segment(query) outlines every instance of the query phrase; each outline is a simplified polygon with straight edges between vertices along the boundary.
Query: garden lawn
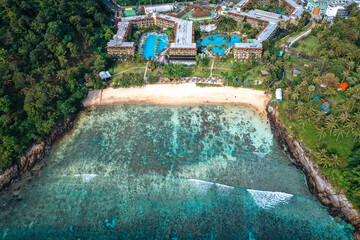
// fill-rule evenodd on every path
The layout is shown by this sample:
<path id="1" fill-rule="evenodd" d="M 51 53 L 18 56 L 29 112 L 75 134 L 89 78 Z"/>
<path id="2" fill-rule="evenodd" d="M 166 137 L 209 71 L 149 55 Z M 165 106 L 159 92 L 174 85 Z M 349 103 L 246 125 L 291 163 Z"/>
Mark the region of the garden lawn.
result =
<path id="1" fill-rule="evenodd" d="M 300 43 L 296 48 L 297 50 L 305 52 L 306 54 L 310 56 L 314 53 L 316 49 L 319 44 L 319 40 L 315 37 L 311 36 L 308 37 L 303 40 L 300 40 L 299 43 Z"/>
<path id="2" fill-rule="evenodd" d="M 138 69 L 145 68 L 146 64 L 147 63 L 137 63 L 130 61 L 119 61 L 114 64 L 109 71 L 112 75 L 134 68 L 138 68 Z M 145 69 L 141 69 L 143 70 Z"/>
<path id="3" fill-rule="evenodd" d="M 208 78 L 210 75 L 210 69 L 206 67 L 195 67 L 191 68 L 192 70 L 192 71 L 189 77 L 195 77 L 204 78 Z"/>

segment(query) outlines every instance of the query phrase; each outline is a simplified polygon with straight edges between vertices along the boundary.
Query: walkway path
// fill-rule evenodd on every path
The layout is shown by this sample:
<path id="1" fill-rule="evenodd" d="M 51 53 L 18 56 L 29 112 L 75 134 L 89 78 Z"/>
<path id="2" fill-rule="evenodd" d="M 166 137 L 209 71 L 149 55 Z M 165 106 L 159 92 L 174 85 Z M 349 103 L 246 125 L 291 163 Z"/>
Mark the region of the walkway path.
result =
<path id="1" fill-rule="evenodd" d="M 315 61 L 303 58 L 293 55 L 292 54 L 288 52 L 288 55 L 294 58 L 305 61 L 310 62 L 315 62 Z"/>
<path id="2" fill-rule="evenodd" d="M 210 71 L 210 77 L 211 79 L 213 72 L 212 74 L 215 60 L 215 58 L 213 58 L 212 65 Z"/>
<path id="3" fill-rule="evenodd" d="M 147 80 L 147 76 L 146 76 L 149 63 L 149 61 L 148 61 L 145 68 L 144 79 L 145 83 L 147 84 L 148 83 Z"/>

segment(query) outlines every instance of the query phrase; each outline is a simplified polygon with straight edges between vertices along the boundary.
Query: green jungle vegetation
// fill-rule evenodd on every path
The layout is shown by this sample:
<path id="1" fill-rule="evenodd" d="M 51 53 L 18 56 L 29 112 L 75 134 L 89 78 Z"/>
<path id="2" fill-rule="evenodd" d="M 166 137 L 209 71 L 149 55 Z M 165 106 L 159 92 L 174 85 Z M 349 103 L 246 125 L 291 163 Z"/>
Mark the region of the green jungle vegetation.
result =
<path id="1" fill-rule="evenodd" d="M 157 31 L 161 31 L 162 29 L 162 28 L 156 25 L 152 25 L 154 26 L 143 27 L 145 28 L 139 28 L 135 26 L 132 26 L 132 34 L 128 37 L 128 41 L 131 42 L 135 42 L 137 43 L 142 34 L 149 32 Z"/>
<path id="2" fill-rule="evenodd" d="M 260 1 L 252 1 L 246 6 L 244 10 L 246 11 L 254 9 L 257 9 L 265 11 L 274 12 L 279 13 L 280 12 L 284 14 L 288 15 L 289 13 L 286 8 L 286 3 L 285 5 L 284 1 L 274 0 L 269 0 L 264 3 Z"/>
<path id="3" fill-rule="evenodd" d="M 50 133 L 52 127 L 64 117 L 76 111 L 82 100 L 87 94 L 87 88 L 81 84 L 85 81 L 90 82 L 95 87 L 101 87 L 102 83 L 98 76 L 99 71 L 105 70 L 110 57 L 105 53 L 107 40 L 112 39 L 114 33 L 111 21 L 108 17 L 110 13 L 102 1 L 92 0 L 2 0 L 0 6 L 0 102 L 0 174 L 23 154 L 32 143 L 37 142 L 44 136 Z"/>
<path id="4" fill-rule="evenodd" d="M 125 88 L 136 86 L 142 86 L 145 84 L 143 79 L 144 77 L 144 76 L 141 72 L 139 73 L 123 73 L 122 75 L 114 77 L 113 83 L 114 88 L 120 87 Z"/>
<path id="5" fill-rule="evenodd" d="M 115 0 L 115 3 L 121 6 L 136 6 L 145 5 L 156 4 L 160 4 L 173 3 L 173 0 L 140 0 L 136 1 L 132 0 Z M 177 2 L 185 2 L 185 0 L 180 0 Z"/>
<path id="6" fill-rule="evenodd" d="M 160 76 L 166 77 L 171 79 L 174 78 L 179 78 L 184 77 L 190 75 L 191 71 L 191 70 L 185 67 L 184 65 L 178 64 L 169 63 L 161 68 L 160 71 Z"/>
<path id="7" fill-rule="evenodd" d="M 248 23 L 246 23 L 246 20 L 241 22 L 237 22 L 233 19 L 228 17 L 222 16 L 221 16 L 218 21 L 215 22 L 215 23 L 217 27 L 216 31 L 221 32 L 229 33 L 235 30 L 239 31 L 243 33 L 247 34 L 247 38 L 252 39 L 256 38 L 256 35 L 260 32 L 261 28 L 254 28 Z"/>
<path id="8" fill-rule="evenodd" d="M 304 64 L 291 58 L 282 59 L 271 53 L 274 48 L 265 51 L 264 58 L 270 75 L 265 78 L 265 89 L 276 89 L 274 82 L 282 80 L 280 69 L 292 69 L 297 66 L 303 65 L 300 77 L 289 77 L 287 73 L 283 80 L 278 86 L 283 87 L 283 101 L 272 104 L 277 108 L 280 117 L 287 127 L 288 131 L 296 136 L 298 140 L 302 140 L 305 147 L 311 149 L 310 155 L 324 173 L 336 188 L 341 188 L 354 206 L 359 210 L 360 204 L 360 69 L 359 63 L 360 59 L 360 12 L 355 5 L 350 5 L 351 15 L 348 19 L 336 18 L 332 25 L 323 24 L 312 31 L 312 38 L 319 40 L 316 49 L 316 61 Z M 338 83 L 346 83 L 350 86 L 344 91 L 338 91 Z M 330 112 L 326 114 L 321 110 L 321 106 L 330 107 Z M 298 46 L 312 48 L 313 46 L 309 43 Z M 324 103 L 319 100 L 311 100 L 317 97 L 324 99 Z"/>

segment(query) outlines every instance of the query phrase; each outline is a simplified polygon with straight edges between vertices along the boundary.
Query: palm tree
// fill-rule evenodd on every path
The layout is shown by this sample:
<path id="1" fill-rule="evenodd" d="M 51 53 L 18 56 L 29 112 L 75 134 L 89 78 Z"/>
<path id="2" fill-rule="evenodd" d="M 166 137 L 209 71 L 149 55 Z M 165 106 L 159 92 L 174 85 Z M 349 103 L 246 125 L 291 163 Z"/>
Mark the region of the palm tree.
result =
<path id="1" fill-rule="evenodd" d="M 348 134 L 353 131 L 357 128 L 357 126 L 356 122 L 352 121 L 348 123 L 347 123 L 346 127 L 347 131 L 346 133 L 346 137 L 348 137 Z"/>
<path id="2" fill-rule="evenodd" d="M 324 113 L 321 111 L 316 111 L 314 115 L 315 122 L 318 124 L 322 122 L 323 122 L 325 114 L 324 116 Z"/>
<path id="3" fill-rule="evenodd" d="M 356 128 L 354 132 L 353 133 L 354 137 L 353 142 L 355 142 L 356 138 L 359 138 L 360 136 L 360 128 Z"/>
<path id="4" fill-rule="evenodd" d="M 309 85 L 308 88 L 309 94 L 309 96 L 308 101 L 310 97 L 310 96 L 315 90 L 315 86 L 313 85 Z"/>
<path id="5" fill-rule="evenodd" d="M 350 72 L 354 67 L 355 63 L 352 61 L 351 60 L 348 64 L 348 71 Z"/>
<path id="6" fill-rule="evenodd" d="M 301 102 L 298 102 L 295 108 L 298 110 L 298 115 L 300 115 L 300 111 L 302 113 L 303 112 L 305 108 L 305 104 L 304 103 L 300 101 Z"/>
<path id="7" fill-rule="evenodd" d="M 319 141 L 321 141 L 321 138 L 326 136 L 326 128 L 322 127 L 318 129 L 319 131 Z"/>
<path id="8" fill-rule="evenodd" d="M 298 100 L 299 96 L 299 93 L 297 91 L 293 92 L 293 94 L 291 96 L 291 97 L 294 101 Z"/>
<path id="9" fill-rule="evenodd" d="M 337 136 L 336 141 L 337 143 L 337 141 L 339 137 L 339 136 L 343 136 L 345 133 L 345 131 L 343 127 L 338 127 L 340 128 L 336 128 L 334 131 L 334 132 Z"/>
<path id="10" fill-rule="evenodd" d="M 333 91 L 335 90 L 333 89 L 329 87 L 329 88 L 326 89 L 325 94 L 325 95 L 329 96 L 333 96 L 337 95 L 337 91 Z"/>
<path id="11" fill-rule="evenodd" d="M 309 120 L 313 119 L 317 117 L 316 115 L 319 111 L 314 107 L 310 105 L 311 106 L 305 105 L 306 109 L 306 115 L 307 115 Z"/>
<path id="12" fill-rule="evenodd" d="M 286 88 L 288 89 L 285 89 L 284 94 L 284 98 L 287 100 L 289 100 L 291 95 L 291 91 L 290 88 Z"/>
<path id="13" fill-rule="evenodd" d="M 335 121 L 329 121 L 326 123 L 326 127 L 329 131 L 330 129 L 330 137 L 332 133 L 332 131 L 336 126 L 336 125 Z"/>
<path id="14" fill-rule="evenodd" d="M 333 161 L 332 164 L 332 166 L 339 166 L 340 165 L 340 161 L 339 157 L 335 154 L 332 154 L 331 156 Z"/>
<path id="15" fill-rule="evenodd" d="M 270 52 L 269 51 L 265 51 L 263 55 L 264 58 L 267 59 L 271 56 Z"/>
<path id="16" fill-rule="evenodd" d="M 347 113 L 346 112 L 342 112 L 344 113 L 340 113 L 342 114 L 338 117 L 340 120 L 341 121 L 344 123 L 348 122 L 349 121 L 349 117 Z"/>
<path id="17" fill-rule="evenodd" d="M 319 85 L 322 83 L 322 78 L 320 77 L 315 77 L 317 78 L 313 78 L 313 80 L 312 80 L 314 84 Z"/>
<path id="18" fill-rule="evenodd" d="M 344 78 L 343 79 L 341 83 L 343 83 L 345 79 L 349 76 L 349 72 L 348 71 L 344 71 L 343 74 L 342 74 Z"/>

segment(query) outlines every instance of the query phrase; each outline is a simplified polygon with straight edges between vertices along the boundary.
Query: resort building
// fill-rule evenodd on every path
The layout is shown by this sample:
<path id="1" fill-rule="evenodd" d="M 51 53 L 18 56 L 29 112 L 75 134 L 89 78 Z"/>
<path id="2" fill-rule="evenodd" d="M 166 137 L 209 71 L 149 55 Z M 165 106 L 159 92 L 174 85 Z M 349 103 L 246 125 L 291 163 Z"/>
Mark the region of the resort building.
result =
<path id="1" fill-rule="evenodd" d="M 169 58 L 170 62 L 180 62 L 184 64 L 196 64 L 195 57 L 197 53 L 197 47 L 194 38 L 194 30 L 195 32 L 194 24 L 190 21 L 179 19 L 168 15 L 160 14 L 147 15 L 128 17 L 122 18 L 118 25 L 118 29 L 117 33 L 114 37 L 114 40 L 109 41 L 107 48 L 109 54 L 117 56 L 128 54 L 133 55 L 135 54 L 135 42 L 126 42 L 127 37 L 130 33 L 132 27 L 137 27 L 139 28 L 157 25 L 164 28 L 174 28 L 174 42 L 170 44 L 169 51 Z"/>
<path id="2" fill-rule="evenodd" d="M 154 13 L 159 13 L 170 12 L 174 10 L 174 6 L 169 4 L 164 5 L 148 6 L 144 7 L 144 10 L 146 15 Z"/>
<path id="3" fill-rule="evenodd" d="M 311 13 L 316 16 L 320 15 L 325 13 L 327 8 L 327 3 L 325 1 L 309 0 L 307 2 L 306 9 Z"/>
<path id="4" fill-rule="evenodd" d="M 304 10 L 303 9 L 303 8 L 294 1 L 292 0 L 280 0 L 278 1 L 282 1 L 285 3 L 286 11 L 290 13 L 286 16 L 288 17 L 289 17 L 291 22 L 296 23 L 297 23 L 297 20 L 300 19 L 301 16 Z M 245 7 L 253 0 L 241 0 L 235 5 L 234 9 L 237 11 L 244 11 Z M 265 5 L 266 4 L 270 1 L 268 0 L 255 0 Z M 283 15 L 284 16 L 285 18 L 285 15 Z"/>
<path id="5" fill-rule="evenodd" d="M 264 17 L 258 14 L 259 10 L 255 11 L 256 10 L 249 11 L 248 13 L 244 12 L 240 12 L 233 10 L 228 11 L 223 13 L 237 21 L 242 21 L 245 19 L 252 27 L 257 28 L 261 27 L 262 29 L 255 38 L 261 42 L 268 39 L 274 35 L 279 25 L 280 21 L 273 18 Z"/>
<path id="6" fill-rule="evenodd" d="M 350 12 L 347 9 L 350 4 L 354 2 L 357 4 L 358 8 L 360 8 L 360 2 L 359 0 L 355 1 L 351 0 L 353 1 L 329 1 L 324 15 L 328 20 L 333 20 L 336 16 L 340 16 L 345 18 L 349 16 L 350 16 Z"/>
<path id="7" fill-rule="evenodd" d="M 150 7 L 145 8 L 147 13 L 153 12 L 147 15 L 126 17 L 122 17 L 118 25 L 119 29 L 113 40 L 108 43 L 108 53 L 114 55 L 135 54 L 135 43 L 131 42 L 126 42 L 127 37 L 133 27 L 142 28 L 155 25 L 165 28 L 174 28 L 174 41 L 168 45 L 168 53 L 169 61 L 174 63 L 191 64 L 196 64 L 195 58 L 197 54 L 197 46 L 194 40 L 194 36 L 195 30 L 193 22 L 178 18 L 187 13 L 189 9 L 197 9 L 197 5 L 186 8 L 175 16 L 174 14 L 166 15 L 158 12 L 168 12 L 173 5 L 160 5 L 162 6 Z M 267 40 L 273 36 L 280 25 L 287 21 L 291 21 L 295 19 L 299 19 L 304 10 L 292 0 L 278 0 L 285 2 L 288 7 L 289 12 L 288 16 L 259 10 L 253 10 L 246 12 L 242 11 L 251 0 L 242 0 L 235 6 L 235 10 L 224 11 L 217 7 L 208 5 L 205 9 L 215 9 L 222 14 L 232 18 L 237 21 L 245 21 L 255 28 L 261 28 L 255 39 L 249 40 L 243 43 L 238 43 L 234 44 L 234 55 L 236 59 L 247 59 L 252 55 L 257 58 L 260 58 L 262 53 L 262 41 Z M 270 0 L 261 0 L 265 4 Z M 214 29 L 213 25 L 210 29 Z"/>
<path id="8" fill-rule="evenodd" d="M 130 23 L 130 27 L 144 28 L 145 27 L 153 26 L 155 22 L 153 17 L 150 15 L 142 15 L 140 16 L 126 17 L 121 19 L 122 22 L 128 22 Z"/>
<path id="9" fill-rule="evenodd" d="M 110 55 L 118 56 L 125 55 L 134 55 L 135 53 L 135 43 L 133 42 L 126 42 L 127 37 L 130 33 L 131 29 L 130 24 L 129 22 L 119 22 L 118 24 L 118 28 L 117 32 L 114 37 L 114 39 L 109 41 L 107 45 L 107 50 Z"/>
<path id="10" fill-rule="evenodd" d="M 170 62 L 175 63 L 181 63 L 189 65 L 193 65 L 196 64 L 197 46 L 194 40 L 194 35 L 195 31 L 194 24 L 190 21 L 184 21 L 182 20 L 177 23 L 175 30 L 175 38 L 174 42 L 170 44 L 169 53 L 169 58 Z"/>
<path id="11" fill-rule="evenodd" d="M 251 57 L 252 55 L 256 58 L 261 58 L 262 54 L 262 50 L 263 50 L 261 42 L 258 40 L 249 39 L 245 42 L 247 43 L 235 43 L 234 46 L 234 55 L 235 59 L 247 59 Z"/>
<path id="12" fill-rule="evenodd" d="M 253 28 L 261 28 L 260 32 L 257 34 L 256 39 L 252 40 L 248 40 L 244 43 L 236 43 L 234 46 L 234 57 L 237 59 L 248 59 L 252 55 L 259 59 L 262 55 L 262 43 L 260 42 L 267 40 L 273 36 L 280 25 L 281 21 L 289 21 L 290 19 L 289 17 L 278 15 L 280 14 L 270 13 L 259 10 L 252 10 L 247 13 L 233 10 L 223 12 L 223 14 L 228 16 L 232 18 L 237 21 L 242 21 L 246 18 L 246 22 L 250 24 Z"/>
<path id="13" fill-rule="evenodd" d="M 167 15 L 161 14 L 160 14 L 156 16 L 155 21 L 156 21 L 156 25 L 165 28 L 175 28 L 177 23 L 178 23 L 180 19 Z"/>
<path id="14" fill-rule="evenodd" d="M 360 0 L 338 0 L 334 1 L 334 0 L 329 1 L 325 0 L 308 0 L 307 2 L 306 9 L 311 13 L 314 15 L 319 16 L 323 16 L 327 19 L 332 20 L 337 16 L 346 17 L 348 17 L 350 13 L 347 11 L 347 7 L 352 3 L 356 3 L 360 8 Z"/>

